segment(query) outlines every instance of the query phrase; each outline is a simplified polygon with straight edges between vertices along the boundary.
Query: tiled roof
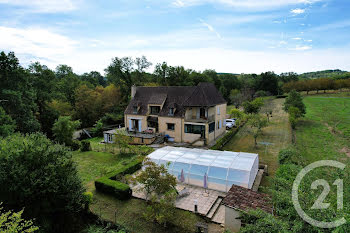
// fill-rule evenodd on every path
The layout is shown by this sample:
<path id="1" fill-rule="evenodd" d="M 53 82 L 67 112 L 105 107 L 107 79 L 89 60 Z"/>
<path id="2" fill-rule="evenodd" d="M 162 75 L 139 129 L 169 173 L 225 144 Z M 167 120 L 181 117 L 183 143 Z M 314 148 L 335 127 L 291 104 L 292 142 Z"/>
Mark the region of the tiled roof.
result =
<path id="1" fill-rule="evenodd" d="M 214 106 L 214 105 L 226 103 L 225 99 L 222 96 L 212 83 L 200 83 L 196 86 L 173 86 L 151 87 L 136 87 L 136 92 L 134 98 L 131 99 L 128 106 L 125 111 L 125 114 L 133 114 L 133 107 L 136 106 L 140 107 L 138 111 L 137 115 L 146 115 L 148 110 L 148 104 L 162 104 L 164 103 L 163 107 L 159 113 L 159 116 L 169 116 L 169 108 L 175 107 L 174 117 L 183 117 L 185 112 L 185 107 L 206 106 L 204 107 Z"/>
<path id="2" fill-rule="evenodd" d="M 234 185 L 233 184 L 223 201 L 223 204 L 226 206 L 244 211 L 247 211 L 251 209 L 261 209 L 266 212 L 270 213 L 274 212 L 271 204 L 269 195 L 262 193 L 256 192 L 246 188 L 240 186 Z"/>

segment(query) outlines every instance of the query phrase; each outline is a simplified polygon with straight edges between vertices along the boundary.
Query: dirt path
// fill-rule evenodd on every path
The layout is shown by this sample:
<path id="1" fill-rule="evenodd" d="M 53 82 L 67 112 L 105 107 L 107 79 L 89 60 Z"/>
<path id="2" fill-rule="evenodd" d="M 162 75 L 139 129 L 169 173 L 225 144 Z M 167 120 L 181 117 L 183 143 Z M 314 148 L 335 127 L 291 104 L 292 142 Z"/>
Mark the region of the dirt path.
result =
<path id="1" fill-rule="evenodd" d="M 259 144 L 257 148 L 255 148 L 254 143 L 254 138 L 250 132 L 250 128 L 246 125 L 240 130 L 224 148 L 226 150 L 240 152 L 240 151 L 245 152 L 258 153 L 259 155 L 260 163 L 267 164 L 270 175 L 274 175 L 278 165 L 277 157 L 280 150 L 288 146 L 291 142 L 291 131 L 290 126 L 288 120 L 288 115 L 282 108 L 285 99 L 274 99 L 270 100 L 267 100 L 263 109 L 270 108 L 273 112 L 268 127 L 263 129 L 263 135 L 259 136 L 257 140 L 259 142 L 263 142 L 274 143 L 266 147 L 265 145 Z M 267 184 L 265 180 L 263 180 L 263 184 Z"/>

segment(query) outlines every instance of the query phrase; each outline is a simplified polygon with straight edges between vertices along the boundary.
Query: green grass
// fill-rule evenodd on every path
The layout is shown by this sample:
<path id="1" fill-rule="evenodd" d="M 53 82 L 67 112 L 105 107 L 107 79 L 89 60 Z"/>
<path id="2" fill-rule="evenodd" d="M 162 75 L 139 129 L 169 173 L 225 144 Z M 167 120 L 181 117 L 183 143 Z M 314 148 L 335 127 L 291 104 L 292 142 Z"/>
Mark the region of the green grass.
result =
<path id="1" fill-rule="evenodd" d="M 341 90 L 343 91 L 336 90 L 338 91 L 331 90 L 327 90 L 325 94 L 324 91 L 319 91 L 319 93 L 316 92 L 318 91 L 310 91 L 308 95 L 307 92 L 301 92 L 304 97 L 313 96 L 331 97 L 350 97 L 350 90 L 348 89 L 346 90 Z"/>
<path id="2" fill-rule="evenodd" d="M 268 127 L 263 129 L 263 135 L 259 136 L 257 142 L 269 142 L 274 144 L 267 147 L 263 145 L 259 145 L 255 149 L 254 142 L 254 138 L 250 132 L 250 128 L 247 124 L 232 138 L 230 142 L 225 145 L 224 150 L 240 152 L 241 151 L 243 152 L 258 153 L 259 157 L 260 163 L 267 164 L 269 173 L 273 176 L 278 167 L 277 157 L 280 150 L 287 147 L 291 142 L 291 131 L 288 120 L 288 115 L 283 111 L 282 106 L 285 99 L 276 99 L 266 98 L 265 105 L 262 110 L 268 108 L 273 110 L 272 116 L 273 116 L 270 120 Z M 267 185 L 266 180 L 264 177 L 262 185 Z"/>
<path id="3" fill-rule="evenodd" d="M 303 158 L 310 163 L 318 160 L 327 159 L 331 159 L 343 161 L 343 162 L 349 160 L 345 153 L 339 152 L 344 148 L 350 148 L 350 139 L 346 130 L 350 130 L 350 99 L 344 98 L 333 98 L 311 97 L 307 97 L 303 99 L 307 108 L 307 112 L 304 118 L 299 123 L 296 131 L 297 147 L 302 153 Z M 342 120 L 336 128 L 336 133 L 333 133 L 329 124 L 331 119 L 335 117 Z"/>
<path id="4" fill-rule="evenodd" d="M 90 192 L 94 187 L 93 182 L 98 178 L 103 176 L 110 172 L 115 171 L 131 161 L 135 156 L 130 155 L 126 156 L 122 156 L 104 152 L 87 151 L 89 152 L 73 152 L 73 159 L 78 165 L 78 172 L 81 178 L 83 183 L 87 188 Z"/>

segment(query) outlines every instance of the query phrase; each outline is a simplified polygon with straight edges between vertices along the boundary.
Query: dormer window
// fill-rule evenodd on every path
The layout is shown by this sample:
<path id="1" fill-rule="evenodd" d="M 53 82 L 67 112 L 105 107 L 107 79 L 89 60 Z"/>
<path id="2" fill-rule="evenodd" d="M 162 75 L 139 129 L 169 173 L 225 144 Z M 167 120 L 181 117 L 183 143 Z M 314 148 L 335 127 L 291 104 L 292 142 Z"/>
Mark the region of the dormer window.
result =
<path id="1" fill-rule="evenodd" d="M 169 111 L 169 116 L 174 116 L 174 108 L 170 108 Z"/>
<path id="2" fill-rule="evenodd" d="M 153 115 L 158 115 L 160 111 L 160 106 L 151 106 L 150 109 L 150 114 Z"/>
<path id="3" fill-rule="evenodd" d="M 136 114 L 138 113 L 138 107 L 137 106 L 133 106 L 133 113 Z"/>

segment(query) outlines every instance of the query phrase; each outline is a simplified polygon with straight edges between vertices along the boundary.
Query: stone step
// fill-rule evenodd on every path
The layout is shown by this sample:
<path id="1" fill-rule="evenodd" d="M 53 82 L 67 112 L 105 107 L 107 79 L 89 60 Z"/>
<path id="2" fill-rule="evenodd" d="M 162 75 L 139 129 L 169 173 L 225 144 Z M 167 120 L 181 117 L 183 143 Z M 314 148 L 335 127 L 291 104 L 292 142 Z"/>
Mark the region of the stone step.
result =
<path id="1" fill-rule="evenodd" d="M 215 214 L 223 199 L 222 197 L 218 197 L 208 212 L 206 216 L 207 218 L 212 219 L 212 218 Z"/>
<path id="2" fill-rule="evenodd" d="M 225 216 L 225 206 L 221 204 L 215 213 L 211 220 L 213 222 L 219 224 L 224 224 Z"/>

